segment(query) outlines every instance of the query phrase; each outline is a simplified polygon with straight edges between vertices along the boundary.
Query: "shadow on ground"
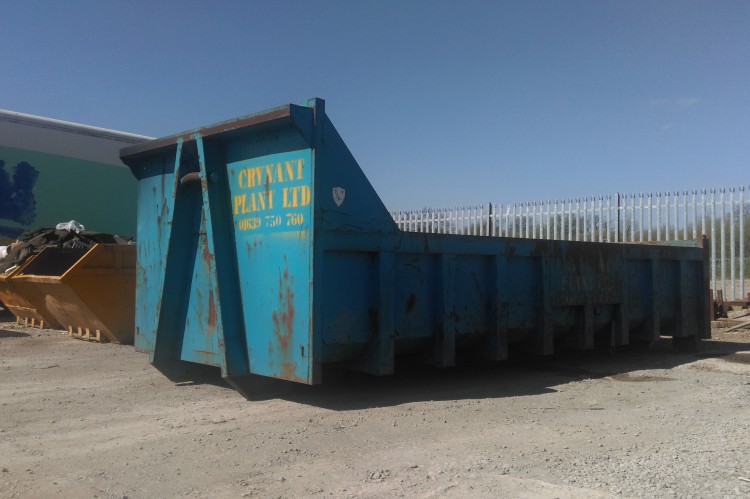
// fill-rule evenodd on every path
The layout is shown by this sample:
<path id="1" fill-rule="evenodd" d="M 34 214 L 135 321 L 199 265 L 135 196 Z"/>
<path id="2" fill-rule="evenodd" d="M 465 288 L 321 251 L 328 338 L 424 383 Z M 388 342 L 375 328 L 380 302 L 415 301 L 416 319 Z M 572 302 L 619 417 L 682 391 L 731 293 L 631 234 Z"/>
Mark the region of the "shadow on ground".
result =
<path id="1" fill-rule="evenodd" d="M 32 336 L 25 332 L 16 331 L 8 329 L 1 329 L 3 325 L 0 324 L 0 339 L 5 338 L 10 338 L 27 337 Z M 8 310 L 2 307 L 2 305 L 0 302 L 0 323 L 10 322 L 15 322 L 15 316 Z"/>
<path id="2" fill-rule="evenodd" d="M 0 339 L 5 338 L 10 338 L 27 337 L 31 336 L 30 334 L 23 332 L 8 330 L 0 329 Z"/>
<path id="3" fill-rule="evenodd" d="M 492 363 L 469 355 L 459 357 L 456 368 L 439 369 L 422 364 L 417 358 L 397 357 L 396 375 L 380 377 L 325 366 L 323 385 L 310 386 L 257 376 L 248 376 L 233 380 L 234 386 L 250 401 L 281 399 L 338 411 L 358 410 L 376 407 L 391 406 L 420 401 L 431 401 L 515 397 L 556 392 L 555 386 L 571 382 L 609 377 L 616 381 L 629 382 L 668 382 L 674 380 L 668 376 L 644 375 L 636 372 L 657 369 L 669 369 L 705 358 L 717 358 L 730 362 L 747 363 L 750 358 L 750 343 L 705 340 L 695 353 L 684 353 L 673 349 L 670 339 L 662 338 L 646 350 L 624 349 L 614 353 L 590 352 L 562 352 L 550 357 L 533 356 L 519 352 L 511 352 L 511 360 L 499 363 Z M 222 384 L 218 370 L 199 365 L 195 370 L 183 371 L 180 379 L 173 378 L 179 386 L 198 384 Z"/>
<path id="4" fill-rule="evenodd" d="M 233 379 L 233 387 L 220 377 L 219 368 L 177 361 L 174 366 L 159 369 L 175 384 L 175 390 L 190 388 L 195 385 L 214 385 L 230 390 L 236 389 L 250 401 L 278 399 L 340 411 L 399 405 L 410 402 L 515 397 L 556 392 L 555 387 L 570 382 L 608 377 L 621 382 L 669 382 L 674 380 L 667 375 L 638 372 L 659 369 L 667 370 L 702 359 L 713 358 L 732 363 L 750 364 L 750 342 L 707 340 L 701 342 L 696 352 L 686 353 L 675 350 L 670 338 L 662 338 L 647 349 L 625 347 L 615 352 L 601 351 L 580 352 L 561 349 L 551 357 L 536 356 L 520 351 L 510 350 L 510 360 L 498 363 L 483 360 L 476 354 L 459 352 L 456 368 L 440 369 L 427 365 L 418 357 L 396 357 L 396 375 L 379 377 L 328 366 L 324 366 L 323 385 L 310 386 L 258 376 L 249 376 Z M 30 333 L 4 328 L 0 324 L 0 338 L 31 337 Z"/>

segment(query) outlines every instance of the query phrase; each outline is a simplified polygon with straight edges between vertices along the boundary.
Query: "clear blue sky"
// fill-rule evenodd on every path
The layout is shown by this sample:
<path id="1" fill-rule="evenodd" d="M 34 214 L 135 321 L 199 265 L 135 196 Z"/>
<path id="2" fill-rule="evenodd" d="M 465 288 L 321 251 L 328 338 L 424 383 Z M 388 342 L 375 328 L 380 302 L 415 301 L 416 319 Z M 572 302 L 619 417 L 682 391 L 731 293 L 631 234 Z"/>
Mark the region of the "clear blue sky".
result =
<path id="1" fill-rule="evenodd" d="M 543 2 L 457 1 L 268 1 L 0 1 L 0 108 L 148 135 L 162 136 L 315 96 L 327 99 L 327 112 L 390 210 L 486 202 L 525 201 L 596 194 L 747 185 L 750 168 L 750 3 L 746 1 L 547 1 Z"/>

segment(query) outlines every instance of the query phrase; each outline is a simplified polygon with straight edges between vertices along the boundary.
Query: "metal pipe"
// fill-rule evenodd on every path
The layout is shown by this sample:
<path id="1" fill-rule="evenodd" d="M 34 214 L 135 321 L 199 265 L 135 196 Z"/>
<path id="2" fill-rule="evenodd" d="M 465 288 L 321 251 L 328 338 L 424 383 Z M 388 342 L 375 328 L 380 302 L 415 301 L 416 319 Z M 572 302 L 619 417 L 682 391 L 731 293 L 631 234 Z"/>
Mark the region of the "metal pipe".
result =
<path id="1" fill-rule="evenodd" d="M 649 241 L 653 240 L 652 234 L 653 222 L 653 193 L 649 193 L 648 212 L 649 216 L 648 239 Z"/>
<path id="2" fill-rule="evenodd" d="M 588 241 L 587 232 L 588 234 L 588 208 L 587 204 L 588 197 L 584 197 L 583 200 L 583 241 Z"/>
<path id="3" fill-rule="evenodd" d="M 604 241 L 606 242 L 610 242 L 611 222 L 611 194 L 607 194 L 606 198 L 607 200 L 605 224 L 606 222 L 606 229 Z"/>
<path id="4" fill-rule="evenodd" d="M 745 250 L 745 226 L 746 218 L 745 201 L 744 197 L 745 187 L 741 186 L 739 189 L 740 202 L 739 211 L 739 251 L 740 267 L 739 271 L 740 293 L 741 299 L 746 299 L 747 297 L 745 293 L 745 266 L 747 262 Z"/>
<path id="5" fill-rule="evenodd" d="M 656 224 L 656 241 L 661 241 L 661 193 L 657 192 L 656 195 L 656 209 L 657 207 L 656 213 L 657 217 Z"/>
<path id="6" fill-rule="evenodd" d="M 544 206 L 544 201 L 538 201 L 538 233 L 540 239 L 545 239 L 544 231 L 545 229 Z"/>
<path id="7" fill-rule="evenodd" d="M 683 190 L 683 240 L 687 240 L 688 238 L 688 192 Z"/>
<path id="8" fill-rule="evenodd" d="M 666 218 L 665 229 L 665 241 L 668 241 L 670 237 L 670 230 L 671 226 L 670 224 L 671 220 L 670 213 L 670 192 L 666 190 L 665 195 L 665 214 Z"/>
<path id="9" fill-rule="evenodd" d="M 692 193 L 693 209 L 693 225 L 692 238 L 697 240 L 698 235 L 697 230 L 698 232 L 698 222 L 697 199 L 697 191 L 693 189 Z"/>
<path id="10" fill-rule="evenodd" d="M 504 231 L 505 229 L 504 237 L 511 237 L 511 225 L 513 220 L 512 215 L 511 208 L 513 204 L 508 204 L 505 209 L 505 226 Z"/>
<path id="11" fill-rule="evenodd" d="M 525 221 L 524 219 L 525 227 L 525 238 L 529 239 L 529 219 L 528 221 L 529 215 L 529 202 L 525 203 Z"/>
<path id="12" fill-rule="evenodd" d="M 643 205 L 643 193 L 639 193 L 639 203 L 638 207 L 639 211 L 639 241 L 643 242 L 644 228 Z"/>
<path id="13" fill-rule="evenodd" d="M 557 199 L 554 199 L 553 204 L 553 219 L 552 223 L 553 231 L 553 235 L 552 239 L 557 240 L 558 238 L 558 231 L 557 214 L 558 210 L 557 209 Z"/>
<path id="14" fill-rule="evenodd" d="M 721 207 L 720 216 L 720 256 L 721 288 L 726 298 L 726 251 L 725 228 L 725 198 L 724 200 L 725 189 L 720 189 L 720 209 Z"/>
<path id="15" fill-rule="evenodd" d="M 599 241 L 600 243 L 604 241 L 604 228 L 603 230 L 604 222 L 604 196 L 599 196 L 599 226 L 597 227 L 597 231 L 599 234 Z"/>
<path id="16" fill-rule="evenodd" d="M 706 191 L 704 188 L 701 192 L 701 235 L 709 235 L 706 227 L 706 210 L 707 212 L 706 205 Z"/>
<path id="17" fill-rule="evenodd" d="M 718 296 L 717 282 L 716 249 L 717 244 L 716 241 L 716 202 L 715 189 L 711 189 L 711 266 L 711 270 L 712 288 L 714 292 L 714 297 Z"/>
<path id="18" fill-rule="evenodd" d="M 735 249 L 735 226 L 734 203 L 734 195 L 735 189 L 730 187 L 729 207 L 730 213 L 730 268 L 731 294 L 731 300 L 734 301 L 737 299 L 736 294 L 736 272 L 735 258 L 736 254 Z"/>
<path id="19" fill-rule="evenodd" d="M 596 202 L 597 198 L 594 196 L 592 196 L 591 201 L 591 242 L 595 242 L 599 240 L 600 234 L 599 226 L 601 218 L 597 217 L 597 213 Z"/>
<path id="20" fill-rule="evenodd" d="M 496 212 L 497 206 L 490 202 L 488 205 L 488 226 L 487 228 L 488 232 L 488 236 L 492 237 L 497 234 L 497 230 L 495 226 L 496 224 Z"/>
<path id="21" fill-rule="evenodd" d="M 547 228 L 548 211 L 547 210 L 547 201 L 540 201 L 540 234 L 542 234 L 544 239 L 549 239 L 549 236 Z"/>
<path id="22" fill-rule="evenodd" d="M 481 236 L 485 235 L 484 228 L 484 205 L 482 204 L 477 207 L 478 215 L 478 222 L 479 228 L 478 226 L 479 235 Z"/>
<path id="23" fill-rule="evenodd" d="M 674 204 L 672 208 L 674 216 L 674 240 L 679 242 L 680 238 L 680 217 L 677 211 L 678 206 L 677 205 L 680 199 L 680 195 L 679 191 L 674 191 Z"/>
<path id="24" fill-rule="evenodd" d="M 631 215 L 630 232 L 630 241 L 635 243 L 635 195 L 633 192 L 630 196 Z"/>

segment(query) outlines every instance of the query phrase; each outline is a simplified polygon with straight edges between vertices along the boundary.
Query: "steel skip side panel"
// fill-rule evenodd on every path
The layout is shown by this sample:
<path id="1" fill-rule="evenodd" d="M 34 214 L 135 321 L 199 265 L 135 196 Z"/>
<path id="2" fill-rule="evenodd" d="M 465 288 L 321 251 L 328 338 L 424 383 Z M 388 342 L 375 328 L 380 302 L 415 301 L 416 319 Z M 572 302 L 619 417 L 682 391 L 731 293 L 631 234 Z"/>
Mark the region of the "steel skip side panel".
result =
<path id="1" fill-rule="evenodd" d="M 221 366 L 225 378 L 256 374 L 305 383 L 318 383 L 323 363 L 345 362 L 348 367 L 376 374 L 393 373 L 396 353 L 419 353 L 419 358 L 443 367 L 455 364 L 455 349 L 476 346 L 490 360 L 507 359 L 509 344 L 526 351 L 550 355 L 560 342 L 578 349 L 592 349 L 595 341 L 615 347 L 633 341 L 649 342 L 661 335 L 706 337 L 710 334 L 707 325 L 706 253 L 703 249 L 400 232 L 325 113 L 322 100 L 313 100 L 302 106 L 291 106 L 285 118 L 217 132 L 206 140 L 206 166 L 198 183 L 177 186 L 173 163 L 187 166 L 179 177 L 197 170 L 187 157 L 181 163 L 178 139 L 176 160 L 165 147 L 124 158 L 140 181 L 139 232 L 137 328 L 137 342 L 159 362 L 179 359 Z M 200 133 L 183 136 L 191 152 Z M 235 367 L 228 369 L 229 353 L 235 356 Z"/>
<path id="2" fill-rule="evenodd" d="M 250 370 L 251 373 L 312 384 L 312 363 L 311 324 L 312 297 L 310 286 L 312 279 L 312 203 L 311 195 L 312 173 L 312 151 L 308 149 L 248 159 L 227 165 L 232 202 L 237 258 Z"/>
<path id="3" fill-rule="evenodd" d="M 192 276 L 192 285 L 188 300 L 180 359 L 198 363 L 220 367 L 222 363 L 219 347 L 220 325 L 218 314 L 219 307 L 218 302 L 219 298 L 214 274 L 209 270 L 209 262 L 200 257 L 207 254 L 208 248 L 205 235 L 201 234 L 198 239 L 198 243 Z"/>
<path id="4" fill-rule="evenodd" d="M 135 350 L 142 352 L 153 352 L 156 338 L 161 297 L 165 279 L 165 258 L 169 244 L 170 233 L 167 229 L 167 221 L 170 217 L 171 206 L 167 201 L 174 197 L 174 158 L 164 156 L 145 161 L 138 165 L 137 170 L 142 176 L 138 182 L 137 245 L 136 276 Z"/>
<path id="5" fill-rule="evenodd" d="M 322 342 L 327 352 L 331 345 L 353 346 L 366 344 L 371 338 L 373 322 L 372 313 L 377 307 L 376 301 L 377 293 L 377 254 L 373 252 L 324 252 L 318 266 L 323 270 L 323 276 L 332 276 L 325 280 L 329 283 L 325 288 L 325 293 L 321 294 L 322 303 L 321 316 L 325 321 L 322 325 Z"/>

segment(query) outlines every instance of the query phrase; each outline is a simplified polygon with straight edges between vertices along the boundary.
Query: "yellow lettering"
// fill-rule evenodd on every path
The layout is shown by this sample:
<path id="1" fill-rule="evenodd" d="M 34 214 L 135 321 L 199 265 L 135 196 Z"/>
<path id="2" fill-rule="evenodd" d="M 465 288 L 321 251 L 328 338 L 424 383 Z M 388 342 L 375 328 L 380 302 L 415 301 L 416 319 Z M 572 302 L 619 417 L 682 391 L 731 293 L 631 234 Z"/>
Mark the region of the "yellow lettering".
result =
<path id="1" fill-rule="evenodd" d="M 246 185 L 243 187 L 241 180 L 243 179 L 240 175 L 240 188 L 250 188 L 255 186 L 260 185 L 262 172 L 261 171 L 261 167 L 254 167 L 245 169 Z"/>
<path id="2" fill-rule="evenodd" d="M 299 187 L 300 191 L 300 206 L 306 206 L 310 204 L 311 198 L 311 190 L 309 186 L 305 185 Z"/>
<path id="3" fill-rule="evenodd" d="M 249 207 L 246 204 L 246 194 L 235 196 L 234 206 L 235 204 L 235 214 L 238 214 L 238 209 L 241 205 L 241 213 L 245 214 L 251 212 L 255 212 L 273 209 L 274 190 L 270 190 L 266 192 L 253 192 L 249 193 L 250 198 Z"/>
<path id="4" fill-rule="evenodd" d="M 238 224 L 240 231 L 254 230 L 260 227 L 260 222 L 261 222 L 259 217 L 255 217 L 251 218 L 246 218 L 239 220 Z"/>
<path id="5" fill-rule="evenodd" d="M 234 196 L 234 215 L 238 215 L 240 212 L 240 206 L 244 207 L 245 196 L 243 193 L 242 195 L 238 195 Z"/>
<path id="6" fill-rule="evenodd" d="M 304 159 L 294 160 L 250 167 L 240 170 L 237 177 L 237 182 L 240 189 L 244 189 L 251 188 L 263 185 L 267 186 L 272 183 L 281 183 L 296 180 L 302 180 L 304 168 Z"/>
<path id="7" fill-rule="evenodd" d="M 285 163 L 286 173 L 289 181 L 290 180 L 294 179 L 294 165 L 292 161 L 286 161 Z"/>
<path id="8" fill-rule="evenodd" d="M 310 187 L 306 185 L 290 187 L 283 188 L 282 193 L 282 208 L 291 208 L 310 205 L 311 199 L 311 191 Z"/>
<path id="9" fill-rule="evenodd" d="M 281 192 L 278 196 L 274 194 L 276 189 L 271 188 L 270 184 L 283 184 L 303 180 L 305 160 L 302 158 L 246 167 L 238 171 L 236 178 L 238 188 L 245 193 L 233 195 L 232 208 L 235 216 L 251 214 L 275 209 L 274 198 L 281 196 L 279 208 L 297 208 L 310 205 L 312 201 L 312 193 L 310 185 L 297 185 L 286 187 L 280 187 Z M 243 230 L 254 230 L 257 226 L 256 217 L 239 221 Z"/>
<path id="10" fill-rule="evenodd" d="M 283 188 L 283 208 L 297 207 L 298 205 L 297 187 L 290 187 L 286 188 Z"/>

